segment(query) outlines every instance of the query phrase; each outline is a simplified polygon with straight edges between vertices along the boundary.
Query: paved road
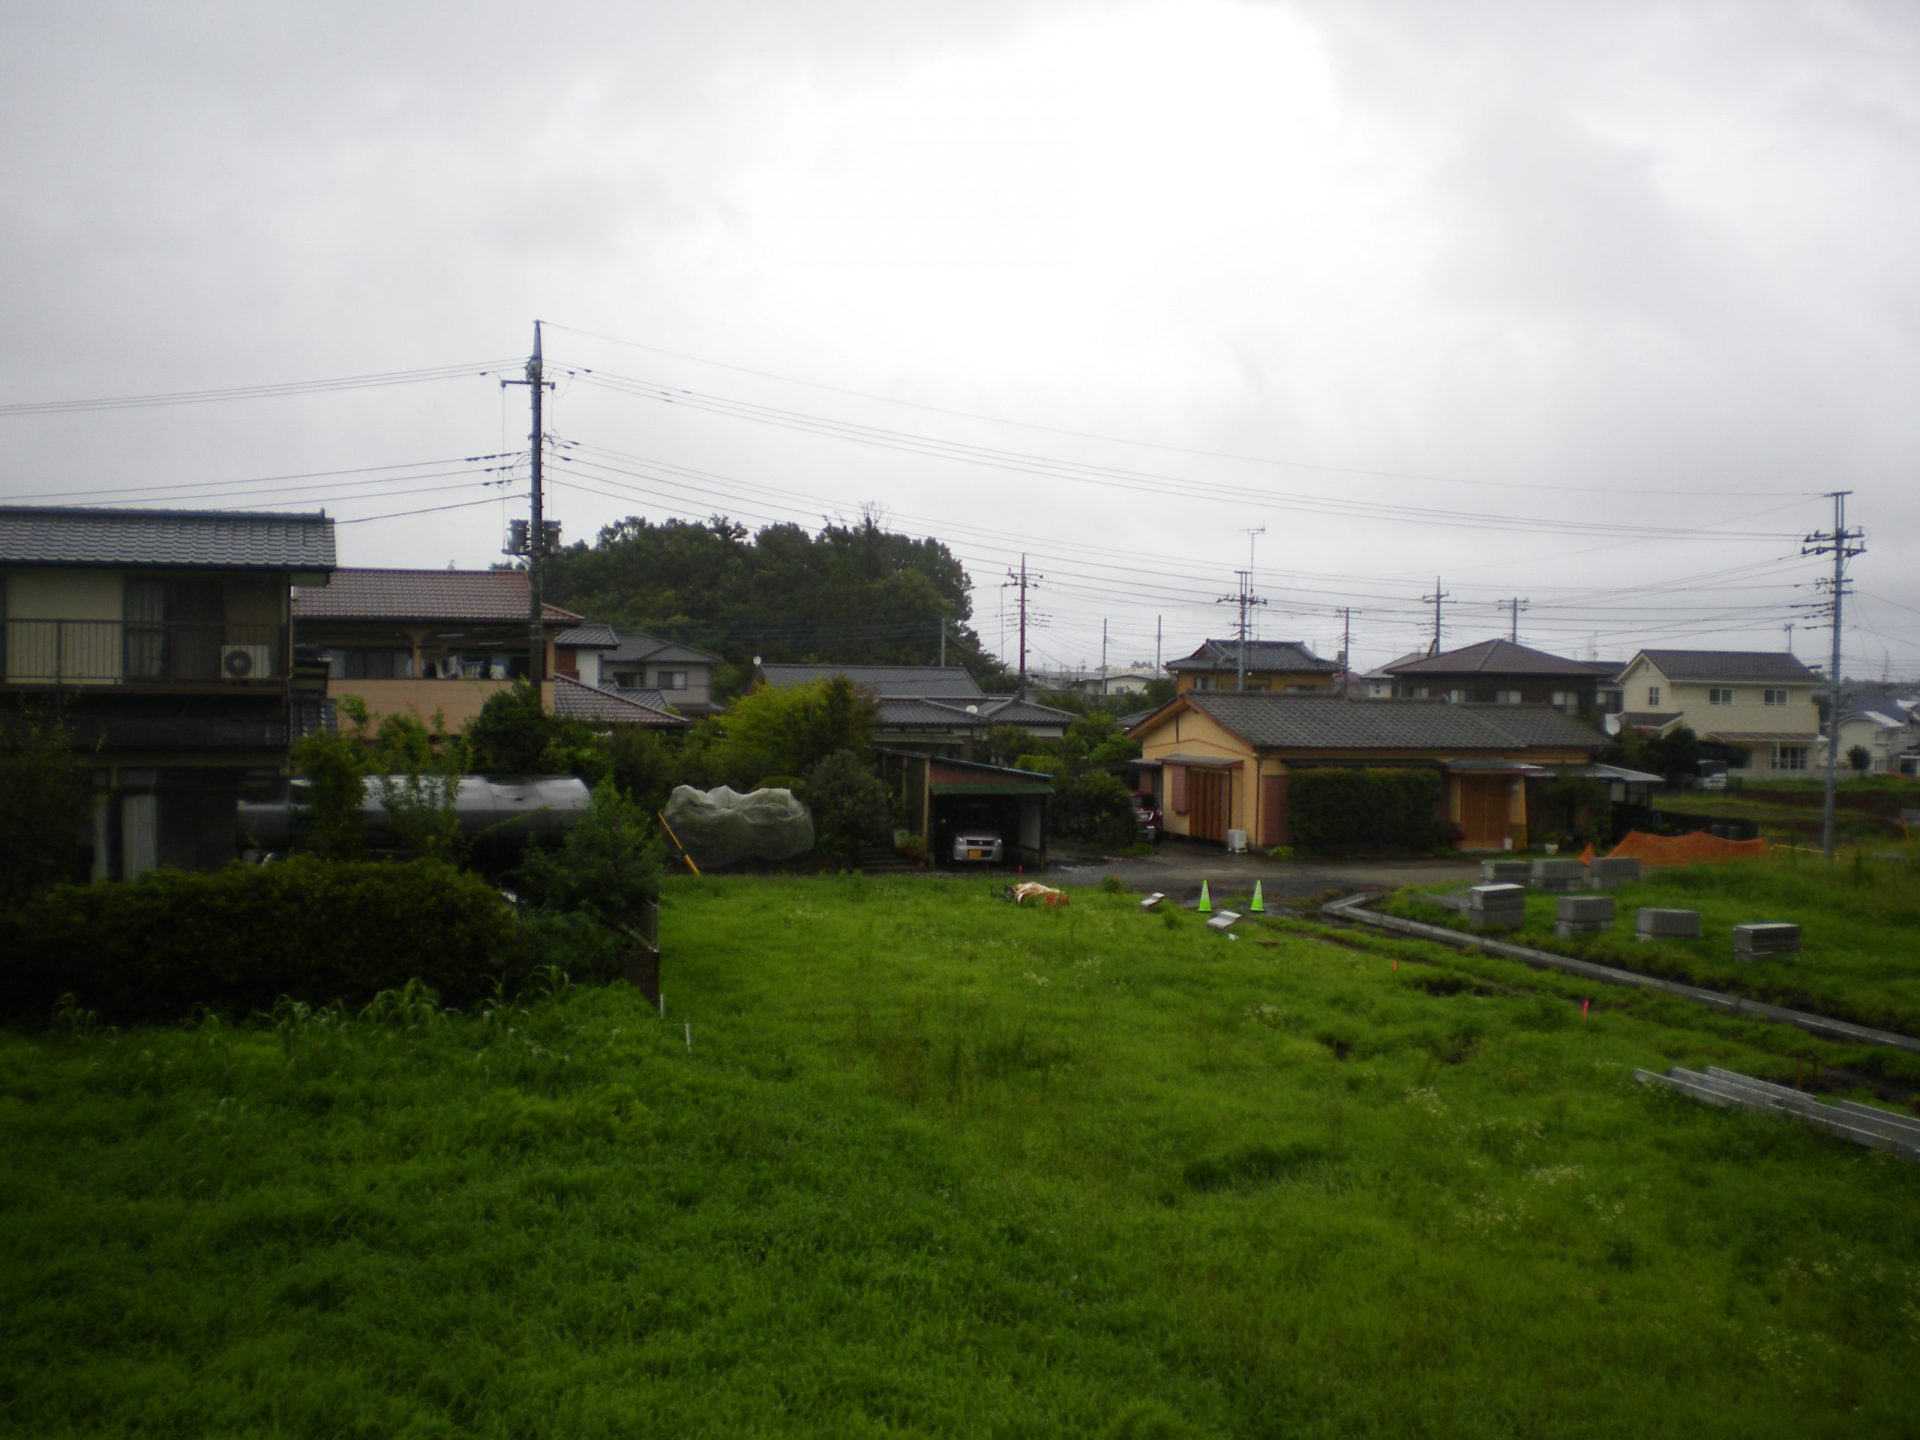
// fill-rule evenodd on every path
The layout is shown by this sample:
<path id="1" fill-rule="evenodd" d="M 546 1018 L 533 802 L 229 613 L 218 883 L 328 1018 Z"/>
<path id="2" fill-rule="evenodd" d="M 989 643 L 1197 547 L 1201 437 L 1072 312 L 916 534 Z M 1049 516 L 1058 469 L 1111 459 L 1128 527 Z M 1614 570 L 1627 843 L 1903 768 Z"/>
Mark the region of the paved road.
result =
<path id="1" fill-rule="evenodd" d="M 1058 856 L 1042 878 L 1048 883 L 1065 888 L 1098 885 L 1111 875 L 1141 894 L 1159 890 L 1178 900 L 1195 897 L 1204 879 L 1215 896 L 1249 894 L 1256 879 L 1262 883 L 1263 895 L 1277 899 L 1306 898 L 1336 891 L 1382 890 L 1404 885 L 1471 883 L 1479 878 L 1479 859 L 1439 859 L 1379 861 L 1298 859 L 1279 863 L 1260 855 L 1232 855 L 1211 847 L 1163 842 L 1154 857 L 1140 860 Z"/>

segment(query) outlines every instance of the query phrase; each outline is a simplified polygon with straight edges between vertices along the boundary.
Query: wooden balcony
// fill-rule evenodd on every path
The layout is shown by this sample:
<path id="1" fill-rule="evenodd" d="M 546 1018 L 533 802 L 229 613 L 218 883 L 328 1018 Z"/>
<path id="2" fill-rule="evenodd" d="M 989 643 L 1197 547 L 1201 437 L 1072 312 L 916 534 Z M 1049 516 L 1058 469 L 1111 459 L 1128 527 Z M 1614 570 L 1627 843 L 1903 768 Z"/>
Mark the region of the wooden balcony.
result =
<path id="1" fill-rule="evenodd" d="M 7 619 L 0 644 L 0 682 L 9 687 L 121 687 L 146 691 L 214 691 L 285 689 L 288 672 L 288 630 L 283 624 L 203 623 L 67 619 Z"/>

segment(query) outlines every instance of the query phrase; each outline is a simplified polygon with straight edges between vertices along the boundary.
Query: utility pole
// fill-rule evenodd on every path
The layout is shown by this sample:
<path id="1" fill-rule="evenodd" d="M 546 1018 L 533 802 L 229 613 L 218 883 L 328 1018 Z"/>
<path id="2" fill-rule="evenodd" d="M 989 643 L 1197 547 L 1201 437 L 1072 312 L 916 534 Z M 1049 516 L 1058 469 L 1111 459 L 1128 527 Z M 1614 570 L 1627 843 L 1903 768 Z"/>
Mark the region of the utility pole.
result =
<path id="1" fill-rule="evenodd" d="M 1350 674 L 1350 644 L 1352 607 L 1339 607 L 1338 613 L 1343 617 L 1342 642 L 1339 657 L 1342 674 L 1342 690 L 1346 689 L 1346 681 Z"/>
<path id="2" fill-rule="evenodd" d="M 1162 668 L 1162 644 L 1163 616 L 1156 616 L 1156 625 L 1155 674 L 1158 678 Z"/>
<path id="3" fill-rule="evenodd" d="M 1238 657 L 1236 691 L 1244 692 L 1247 666 L 1247 642 L 1250 626 L 1249 612 L 1255 607 L 1267 604 L 1266 598 L 1254 596 L 1251 591 L 1252 573 L 1250 569 L 1235 572 L 1240 582 L 1237 593 L 1217 598 L 1217 603 L 1238 605 L 1236 631 L 1238 639 Z"/>
<path id="4" fill-rule="evenodd" d="M 1829 492 L 1835 508 L 1832 532 L 1816 532 L 1805 537 L 1802 554 L 1833 554 L 1834 564 L 1832 579 L 1821 582 L 1830 590 L 1831 616 L 1831 653 L 1828 673 L 1827 758 L 1823 808 L 1823 853 L 1830 862 L 1834 858 L 1839 726 L 1841 713 L 1842 629 L 1843 599 L 1846 592 L 1845 560 L 1865 552 L 1863 530 L 1848 529 L 1845 523 L 1845 500 L 1851 491 Z"/>
<path id="5" fill-rule="evenodd" d="M 1430 602 L 1434 606 L 1433 635 L 1428 654 L 1437 655 L 1440 651 L 1442 628 L 1442 602 L 1451 596 L 1442 590 L 1440 579 L 1437 575 L 1434 594 L 1421 597 L 1423 603 Z"/>
<path id="6" fill-rule="evenodd" d="M 1519 611 L 1523 608 L 1530 608 L 1530 599 L 1524 599 L 1516 597 L 1504 603 L 1504 608 L 1509 608 L 1511 617 L 1510 628 L 1510 643 L 1518 644 L 1517 631 L 1517 620 Z"/>
<path id="7" fill-rule="evenodd" d="M 524 383 L 530 390 L 532 415 L 531 446 L 531 521 L 523 547 L 517 521 L 513 528 L 507 553 L 524 554 L 528 563 L 530 647 L 528 673 L 537 690 L 546 677 L 542 561 L 558 537 L 558 525 L 549 528 L 543 513 L 543 466 L 544 444 L 543 407 L 544 392 L 551 384 L 544 380 L 541 321 L 534 321 L 534 342 L 523 380 L 501 380 L 502 387 Z"/>
<path id="8" fill-rule="evenodd" d="M 1022 552 L 1019 573 L 1008 570 L 1008 581 L 1003 583 L 1002 589 L 1012 586 L 1018 590 L 1019 684 L 1020 690 L 1024 692 L 1027 680 L 1027 592 L 1045 578 L 1038 574 L 1028 577 L 1026 554 Z"/>
<path id="9" fill-rule="evenodd" d="M 1101 676 L 1101 696 L 1105 698 L 1108 688 L 1107 683 L 1108 661 L 1108 621 L 1103 619 L 1102 627 Z"/>
<path id="10" fill-rule="evenodd" d="M 945 668 L 946 640 L 946 623 L 943 617 L 938 623 L 939 629 L 939 664 L 941 668 Z"/>
<path id="11" fill-rule="evenodd" d="M 1783 627 L 1785 632 L 1787 653 L 1791 656 L 1793 655 L 1793 642 L 1792 638 L 1796 623 L 1791 620 L 1784 623 Z"/>

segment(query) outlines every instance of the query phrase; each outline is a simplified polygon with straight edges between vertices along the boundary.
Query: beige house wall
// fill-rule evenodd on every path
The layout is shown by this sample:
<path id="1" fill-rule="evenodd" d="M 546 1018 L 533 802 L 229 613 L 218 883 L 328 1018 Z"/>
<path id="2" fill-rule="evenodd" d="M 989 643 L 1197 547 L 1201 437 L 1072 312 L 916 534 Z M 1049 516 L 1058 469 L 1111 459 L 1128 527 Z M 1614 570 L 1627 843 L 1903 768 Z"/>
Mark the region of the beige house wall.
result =
<path id="1" fill-rule="evenodd" d="M 1636 658 L 1621 675 L 1625 711 L 1679 712 L 1681 724 L 1701 736 L 1717 734 L 1774 734 L 1812 738 L 1823 733 L 1812 683 L 1727 681 L 1715 682 L 1673 681 L 1645 658 Z M 1769 745 L 1755 744 L 1750 751 L 1751 765 L 1734 774 L 1802 773 L 1772 770 L 1773 752 Z M 1823 764 L 1824 745 L 1809 742 L 1808 768 Z M 1766 705 L 1765 691 L 1787 691 L 1786 705 Z M 1732 690 L 1732 704 L 1712 704 L 1711 690 Z"/>
<path id="2" fill-rule="evenodd" d="M 354 695 L 366 703 L 369 726 L 376 729 L 381 718 L 391 714 L 412 716 L 438 734 L 451 735 L 461 732 L 479 713 L 491 696 L 512 690 L 514 682 L 506 680 L 366 679 L 333 681 L 329 692 L 336 701 Z M 554 706 L 553 684 L 550 680 L 541 684 L 541 708 L 551 714 Z M 351 720 L 343 712 L 340 717 L 341 733 L 355 733 Z"/>

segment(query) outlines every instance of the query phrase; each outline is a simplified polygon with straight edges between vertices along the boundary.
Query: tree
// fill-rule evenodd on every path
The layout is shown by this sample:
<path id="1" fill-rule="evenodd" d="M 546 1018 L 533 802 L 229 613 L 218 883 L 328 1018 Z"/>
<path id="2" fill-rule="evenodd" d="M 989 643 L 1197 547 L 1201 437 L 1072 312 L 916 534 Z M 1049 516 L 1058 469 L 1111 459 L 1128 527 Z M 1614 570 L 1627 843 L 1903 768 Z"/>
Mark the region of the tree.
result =
<path id="1" fill-rule="evenodd" d="M 633 925 L 645 903 L 658 899 L 661 876 L 659 843 L 646 814 L 620 794 L 610 782 L 595 786 L 588 810 L 570 829 L 556 851 L 530 846 L 515 879 L 521 891 L 536 907 L 551 911 L 586 915 L 614 929 Z"/>
<path id="2" fill-rule="evenodd" d="M 0 909 L 9 908 L 64 880 L 84 878 L 84 835 L 95 803 L 89 771 L 73 748 L 72 734 L 57 710 L 10 709 L 0 712 Z"/>
<path id="3" fill-rule="evenodd" d="M 1854 745 L 1847 750 L 1845 758 L 1850 768 L 1861 775 L 1865 775 L 1871 768 L 1872 758 L 1870 751 L 1863 745 Z"/>
<path id="4" fill-rule="evenodd" d="M 573 774 L 593 784 L 605 777 L 607 762 L 604 752 L 585 725 L 545 712 L 537 690 L 530 681 L 522 680 L 490 697 L 462 734 L 472 771 L 483 774 Z"/>
<path id="5" fill-rule="evenodd" d="M 799 686 L 765 686 L 735 701 L 723 715 L 702 723 L 716 735 L 711 762 L 723 782 L 742 790 L 755 788 L 767 778 L 805 776 L 818 762 L 837 750 L 866 751 L 880 723 L 877 704 L 843 677 L 834 677 Z"/>
<path id="6" fill-rule="evenodd" d="M 816 848 L 827 854 L 855 860 L 862 846 L 884 838 L 890 814 L 890 797 L 886 785 L 873 772 L 859 753 L 841 748 L 820 759 L 807 773 L 799 795 L 812 813 L 816 829 Z"/>

